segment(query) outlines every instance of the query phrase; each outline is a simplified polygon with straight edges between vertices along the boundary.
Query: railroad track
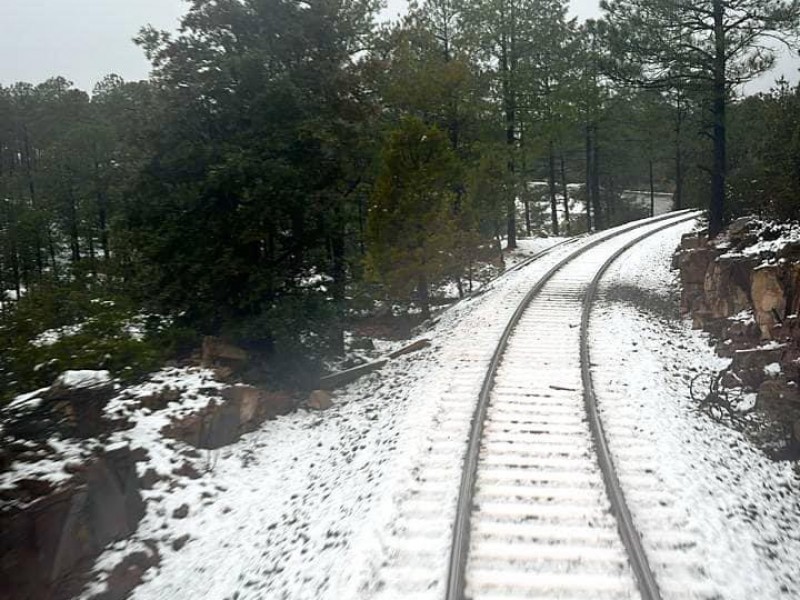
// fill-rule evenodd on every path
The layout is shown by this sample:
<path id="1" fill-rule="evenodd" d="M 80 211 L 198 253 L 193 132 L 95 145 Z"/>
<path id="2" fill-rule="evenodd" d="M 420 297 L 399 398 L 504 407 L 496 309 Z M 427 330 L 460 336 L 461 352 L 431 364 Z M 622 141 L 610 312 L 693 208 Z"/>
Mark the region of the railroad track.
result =
<path id="1" fill-rule="evenodd" d="M 425 387 L 426 398 L 412 417 L 423 425 L 404 447 L 402 479 L 397 496 L 385 499 L 385 524 L 367 536 L 372 549 L 365 570 L 353 581 L 352 597 L 392 600 L 549 598 L 599 600 L 607 598 L 659 598 L 657 590 L 622 499 L 606 490 L 614 487 L 613 468 L 595 454 L 596 437 L 603 434 L 586 416 L 591 373 L 580 365 L 587 360 L 584 314 L 590 301 L 585 299 L 613 258 L 643 237 L 698 216 L 686 210 L 561 243 L 495 283 L 495 293 L 473 301 L 484 303 L 482 309 L 457 316 L 460 342 L 443 344 L 435 359 L 449 368 Z"/>
<path id="2" fill-rule="evenodd" d="M 662 598 L 620 488 L 596 406 L 591 378 L 587 335 L 590 307 L 601 276 L 617 257 L 637 242 L 657 232 L 696 217 L 693 213 L 676 213 L 590 240 L 552 266 L 529 292 L 508 323 L 487 372 L 473 421 L 458 500 L 446 592 L 447 600 L 490 598 L 640 598 L 654 600 Z"/>

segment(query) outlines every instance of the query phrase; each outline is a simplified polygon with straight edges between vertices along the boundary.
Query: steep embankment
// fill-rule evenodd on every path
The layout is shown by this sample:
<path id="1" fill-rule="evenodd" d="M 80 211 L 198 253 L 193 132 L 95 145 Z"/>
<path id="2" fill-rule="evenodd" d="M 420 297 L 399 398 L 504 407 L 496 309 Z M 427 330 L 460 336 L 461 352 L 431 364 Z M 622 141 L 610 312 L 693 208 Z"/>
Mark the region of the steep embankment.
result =
<path id="1" fill-rule="evenodd" d="M 708 330 L 717 341 L 716 348 L 720 355 L 731 359 L 731 365 L 707 382 L 698 381 L 694 391 L 705 407 L 720 417 L 740 427 L 775 458 L 798 458 L 800 450 L 800 226 L 743 218 L 734 222 L 721 236 L 709 241 L 703 232 L 695 232 L 684 237 L 675 259 L 680 270 L 682 288 L 681 313 L 691 316 L 695 327 Z"/>

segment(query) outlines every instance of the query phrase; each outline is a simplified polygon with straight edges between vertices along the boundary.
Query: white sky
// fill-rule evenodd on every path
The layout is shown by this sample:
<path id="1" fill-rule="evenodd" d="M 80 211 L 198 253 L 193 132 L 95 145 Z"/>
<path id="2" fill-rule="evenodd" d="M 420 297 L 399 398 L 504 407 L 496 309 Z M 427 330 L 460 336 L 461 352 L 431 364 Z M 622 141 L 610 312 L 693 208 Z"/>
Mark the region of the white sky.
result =
<path id="1" fill-rule="evenodd" d="M 90 91 L 96 82 L 108 73 L 116 73 L 128 80 L 147 78 L 149 66 L 142 52 L 131 40 L 142 26 L 149 23 L 160 29 L 175 29 L 180 17 L 189 6 L 188 0 L 0 0 L 0 84 L 7 85 L 17 81 L 37 83 L 56 75 L 61 75 L 74 82 L 77 87 Z M 775 70 L 760 81 L 752 83 L 748 88 L 750 92 L 768 88 L 781 73 L 792 81 L 797 82 L 800 59 L 786 56 Z M 572 0 L 572 12 L 582 19 L 599 16 L 599 0 Z M 389 0 L 388 14 L 397 14 L 405 9 L 406 0 Z"/>

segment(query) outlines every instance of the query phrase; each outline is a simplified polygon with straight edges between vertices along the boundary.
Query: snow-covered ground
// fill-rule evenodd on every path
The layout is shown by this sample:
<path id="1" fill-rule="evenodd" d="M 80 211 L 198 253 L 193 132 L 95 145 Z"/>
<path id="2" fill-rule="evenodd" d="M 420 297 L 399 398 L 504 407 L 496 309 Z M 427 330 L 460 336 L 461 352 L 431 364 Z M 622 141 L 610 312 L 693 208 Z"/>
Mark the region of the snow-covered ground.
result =
<path id="1" fill-rule="evenodd" d="M 698 373 L 719 370 L 730 362 L 716 356 L 706 334 L 692 329 L 687 321 L 677 321 L 677 273 L 669 271 L 670 254 L 679 243 L 681 233 L 693 228 L 688 224 L 657 235 L 623 256 L 605 276 L 605 298 L 592 313 L 591 330 L 593 371 L 600 409 L 623 486 L 631 491 L 626 495 L 665 598 L 723 598 L 730 600 L 800 598 L 800 481 L 798 468 L 790 462 L 773 462 L 749 444 L 743 435 L 716 422 L 699 411 L 689 392 L 689 383 Z M 659 532 L 673 531 L 686 537 L 680 562 L 657 552 Z M 638 461 L 644 452 L 650 456 L 649 466 L 660 481 L 655 489 L 636 489 Z"/>
<path id="2" fill-rule="evenodd" d="M 435 470 L 457 483 L 468 425 L 485 369 L 507 320 L 532 283 L 571 248 L 567 247 L 491 283 L 484 294 L 460 302 L 438 317 L 436 325 L 422 335 L 434 343 L 427 349 L 390 361 L 387 366 L 336 393 L 333 408 L 321 413 L 302 411 L 270 421 L 234 445 L 209 453 L 159 436 L 164 417 L 160 412 L 138 414 L 137 427 L 116 437 L 147 448 L 151 460 L 139 466 L 167 474 L 187 463 L 200 476 L 165 479 L 146 492 L 147 513 L 134 537 L 111 548 L 98 561 L 99 578 L 84 593 L 85 598 L 102 588 L 102 572 L 145 543 L 155 542 L 161 559 L 131 596 L 135 599 L 287 599 L 342 600 L 391 597 L 407 583 L 419 598 L 440 598 L 444 572 L 427 584 L 430 560 L 445 563 L 458 485 L 440 487 L 425 474 Z M 667 266 L 680 234 L 671 229 L 623 257 L 609 273 L 607 281 L 644 290 L 633 294 L 653 310 L 610 298 L 593 315 L 595 379 L 607 392 L 621 389 L 625 393 L 601 395 L 603 417 L 613 429 L 635 423 L 635 433 L 655 449 L 666 505 L 654 508 L 631 498 L 634 517 L 643 524 L 654 514 L 693 536 L 684 562 L 703 565 L 703 598 L 800 598 L 800 586 L 793 569 L 800 558 L 800 525 L 797 478 L 789 465 L 771 462 L 749 447 L 743 437 L 692 410 L 687 381 L 698 370 L 724 366 L 708 346 L 705 336 L 660 314 L 673 311 L 675 299 L 662 299 L 674 279 Z M 207 372 L 170 370 L 150 385 L 184 387 L 184 398 L 201 397 L 204 389 L 214 386 Z M 670 593 L 687 580 L 687 572 L 676 567 L 659 575 Z M 124 396 L 109 405 L 111 412 L 127 410 Z M 422 488 L 436 496 L 436 502 L 419 501 Z M 142 388 L 131 393 L 145 396 L 151 390 Z M 625 458 L 619 460 L 625 483 Z M 402 543 L 416 535 L 410 547 Z"/>

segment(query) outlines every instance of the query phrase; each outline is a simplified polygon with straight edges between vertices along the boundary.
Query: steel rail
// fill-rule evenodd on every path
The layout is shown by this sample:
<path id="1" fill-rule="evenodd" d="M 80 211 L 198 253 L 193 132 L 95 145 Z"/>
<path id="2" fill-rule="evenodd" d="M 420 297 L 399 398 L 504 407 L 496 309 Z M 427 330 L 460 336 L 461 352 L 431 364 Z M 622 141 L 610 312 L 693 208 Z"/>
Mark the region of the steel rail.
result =
<path id="1" fill-rule="evenodd" d="M 549 281 L 568 264 L 595 247 L 612 239 L 636 229 L 661 221 L 669 221 L 664 226 L 652 231 L 654 233 L 696 217 L 696 211 L 686 210 L 673 212 L 637 222 L 631 226 L 621 228 L 607 235 L 603 235 L 583 246 L 567 256 L 552 267 L 543 275 L 525 296 L 511 317 L 505 328 L 494 352 L 483 382 L 477 405 L 473 415 L 468 445 L 464 461 L 457 505 L 455 522 L 451 544 L 445 600 L 464 600 L 466 564 L 469 547 L 470 521 L 483 428 L 488 409 L 490 396 L 496 374 L 510 337 L 525 311 Z M 647 233 L 640 238 L 646 238 L 651 232 Z"/>
<path id="2" fill-rule="evenodd" d="M 614 253 L 598 270 L 585 293 L 582 309 L 580 332 L 581 373 L 584 399 L 599 463 L 613 512 L 616 516 L 621 539 L 627 551 L 643 600 L 660 600 L 661 596 L 658 586 L 634 523 L 615 469 L 602 421 L 599 415 L 591 370 L 591 355 L 589 345 L 588 332 L 591 310 L 601 279 L 616 260 L 641 241 L 666 229 L 696 217 L 692 215 L 675 223 L 670 223 L 635 238 Z"/>

